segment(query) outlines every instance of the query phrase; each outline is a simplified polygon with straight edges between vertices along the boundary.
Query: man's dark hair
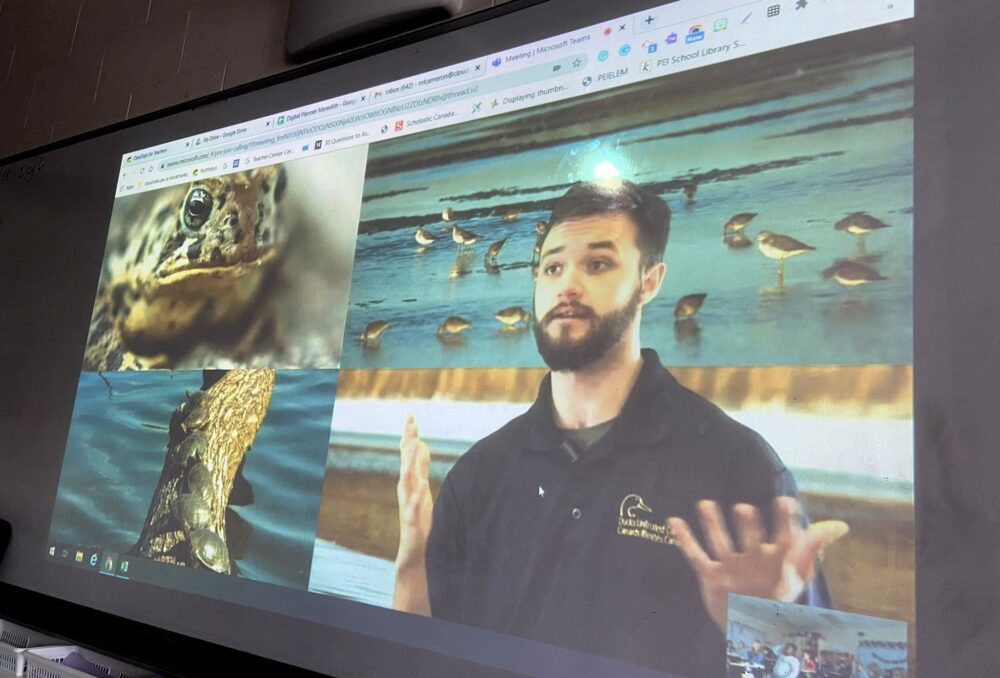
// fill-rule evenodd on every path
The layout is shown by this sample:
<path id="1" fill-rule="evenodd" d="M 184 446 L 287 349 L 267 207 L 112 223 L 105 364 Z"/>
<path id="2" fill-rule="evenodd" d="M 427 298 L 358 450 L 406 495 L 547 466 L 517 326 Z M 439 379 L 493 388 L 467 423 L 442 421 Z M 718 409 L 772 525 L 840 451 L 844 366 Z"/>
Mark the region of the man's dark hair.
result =
<path id="1" fill-rule="evenodd" d="M 797 653 L 797 646 L 793 643 L 789 642 L 787 643 L 786 643 L 783 649 L 787 653 L 790 648 L 793 655 Z"/>
<path id="2" fill-rule="evenodd" d="M 641 262 L 644 267 L 662 261 L 669 234 L 671 214 L 668 205 L 651 190 L 627 180 L 607 182 L 577 182 L 561 197 L 555 202 L 548 223 L 548 230 L 565 221 L 605 214 L 620 214 L 628 216 L 637 226 L 637 241 L 642 257 Z"/>

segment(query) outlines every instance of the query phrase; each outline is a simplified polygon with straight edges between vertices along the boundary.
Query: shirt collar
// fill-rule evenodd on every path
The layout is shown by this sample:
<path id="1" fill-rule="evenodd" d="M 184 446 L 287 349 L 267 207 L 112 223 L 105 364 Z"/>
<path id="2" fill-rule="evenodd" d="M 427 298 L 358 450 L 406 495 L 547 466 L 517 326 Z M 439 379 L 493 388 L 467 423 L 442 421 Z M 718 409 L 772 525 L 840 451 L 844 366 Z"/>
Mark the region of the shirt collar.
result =
<path id="1" fill-rule="evenodd" d="M 666 414 L 671 394 L 678 383 L 663 366 L 656 352 L 651 349 L 641 349 L 643 363 L 639 375 L 614 425 L 608 435 L 613 435 L 616 445 L 638 445 L 652 443 L 666 437 L 670 425 Z M 528 411 L 529 426 L 526 443 L 529 448 L 539 450 L 548 450 L 556 448 L 564 442 L 565 438 L 555 423 L 552 401 L 551 372 L 544 377 L 540 386 L 538 396 Z"/>

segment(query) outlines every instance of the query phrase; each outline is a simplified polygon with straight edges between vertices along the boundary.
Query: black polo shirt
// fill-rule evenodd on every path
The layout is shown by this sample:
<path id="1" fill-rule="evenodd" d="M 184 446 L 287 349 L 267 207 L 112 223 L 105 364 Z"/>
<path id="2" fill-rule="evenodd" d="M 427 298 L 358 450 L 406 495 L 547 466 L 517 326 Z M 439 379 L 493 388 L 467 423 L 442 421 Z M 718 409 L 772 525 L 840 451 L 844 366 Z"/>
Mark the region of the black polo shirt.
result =
<path id="1" fill-rule="evenodd" d="M 692 676 L 725 675 L 724 637 L 704 609 L 696 576 L 665 529 L 667 516 L 683 517 L 698 532 L 696 501 L 713 498 L 726 508 L 741 501 L 759 506 L 769 527 L 774 497 L 797 495 L 794 479 L 768 444 L 758 434 L 728 417 L 716 406 L 678 384 L 651 350 L 642 350 L 644 364 L 623 409 L 608 433 L 583 453 L 571 448 L 553 421 L 550 376 L 545 377 L 533 407 L 475 445 L 457 461 L 445 480 L 435 506 L 426 559 L 432 616 Z M 828 599 L 821 576 L 802 601 L 826 606 Z"/>

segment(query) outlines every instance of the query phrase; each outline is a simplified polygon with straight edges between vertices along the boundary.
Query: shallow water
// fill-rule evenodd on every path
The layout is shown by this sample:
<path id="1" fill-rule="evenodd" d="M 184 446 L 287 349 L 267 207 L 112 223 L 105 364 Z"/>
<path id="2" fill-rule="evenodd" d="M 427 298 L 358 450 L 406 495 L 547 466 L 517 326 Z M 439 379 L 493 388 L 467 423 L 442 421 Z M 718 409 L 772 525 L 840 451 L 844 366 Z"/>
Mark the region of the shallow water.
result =
<path id="1" fill-rule="evenodd" d="M 779 457 L 798 479 L 800 491 L 819 495 L 856 498 L 874 501 L 913 503 L 913 432 L 911 419 L 897 418 L 829 417 L 783 411 L 778 408 L 761 407 L 725 411 L 729 416 L 755 431 L 774 448 Z M 399 472 L 399 431 L 407 413 L 415 413 L 423 439 L 432 453 L 429 478 L 441 483 L 454 464 L 476 441 L 503 426 L 523 407 L 485 403 L 456 402 L 439 399 L 424 401 L 356 401 L 346 398 L 337 402 L 330 439 L 328 470 L 334 473 L 378 474 L 395 477 Z"/>
<path id="2" fill-rule="evenodd" d="M 503 332 L 493 313 L 514 304 L 530 310 L 533 282 L 529 266 L 535 241 L 534 223 L 548 218 L 547 210 L 525 211 L 511 222 L 503 219 L 512 200 L 548 200 L 561 194 L 569 182 L 590 177 L 598 162 L 611 162 L 625 178 L 659 186 L 674 215 L 667 252 L 667 277 L 660 295 L 644 312 L 641 339 L 670 365 L 906 364 L 912 362 L 912 52 L 903 51 L 860 60 L 852 69 L 841 64 L 809 71 L 799 77 L 796 93 L 756 103 L 606 134 L 589 140 L 377 176 L 366 181 L 342 361 L 344 368 L 542 366 L 530 331 Z M 765 229 L 801 240 L 817 249 L 788 261 L 783 285 L 778 287 L 778 265 L 752 248 L 730 250 L 722 241 L 723 223 L 738 212 L 758 212 L 745 231 L 750 238 Z M 862 254 L 856 237 L 834 229 L 834 223 L 854 211 L 865 211 L 891 225 L 868 236 L 863 259 L 888 279 L 848 290 L 819 274 L 837 260 Z M 414 216 L 439 213 L 447 206 L 475 215 L 459 225 L 482 236 L 482 240 L 460 251 L 443 221 L 429 218 L 423 226 L 440 239 L 422 251 L 414 239 Z M 454 142 L 499 123 L 494 119 L 372 146 L 369 162 L 399 152 L 440 145 L 445 134 Z M 708 294 L 695 322 L 675 326 L 672 309 L 679 298 L 692 292 Z M 467 319 L 473 326 L 454 341 L 440 342 L 435 329 L 452 314 Z M 377 319 L 391 324 L 377 344 L 363 345 L 358 339 L 367 324 Z M 487 246 L 506 237 L 497 272 L 489 273 L 483 265 Z M 703 177 L 694 202 L 688 206 L 676 186 L 686 177 Z M 406 227 L 365 234 L 365 224 L 396 219 Z M 622 96 L 622 110 L 634 113 L 643 101 Z M 567 120 L 554 114 L 549 124 L 555 131 Z M 479 195 L 503 188 L 507 195 Z"/>
<path id="3" fill-rule="evenodd" d="M 315 546 L 315 556 L 309 590 L 318 593 L 333 595 L 355 601 L 387 608 L 391 607 L 395 579 L 394 564 L 390 561 L 361 553 L 344 547 L 333 542 L 317 539 Z"/>
<path id="4" fill-rule="evenodd" d="M 104 373 L 115 393 L 110 398 L 107 384 L 95 373 L 82 373 L 61 474 L 50 534 L 51 540 L 82 546 L 99 546 L 109 551 L 125 552 L 136 543 L 165 460 L 170 415 L 188 391 L 198 390 L 202 382 L 201 371 L 175 372 Z M 254 489 L 254 504 L 234 508 L 255 530 L 245 559 L 238 561 L 242 577 L 304 589 L 308 580 L 329 437 L 329 429 L 337 372 L 331 371 L 279 372 L 268 412 L 246 461 L 244 475 Z"/>

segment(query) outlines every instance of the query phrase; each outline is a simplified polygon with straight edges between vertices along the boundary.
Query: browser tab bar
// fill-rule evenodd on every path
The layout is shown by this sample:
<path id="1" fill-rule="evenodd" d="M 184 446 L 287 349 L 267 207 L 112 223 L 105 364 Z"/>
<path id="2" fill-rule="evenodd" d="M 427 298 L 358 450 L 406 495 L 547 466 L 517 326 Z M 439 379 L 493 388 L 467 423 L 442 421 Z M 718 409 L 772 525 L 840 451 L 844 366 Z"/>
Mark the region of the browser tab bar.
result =
<path id="1" fill-rule="evenodd" d="M 243 123 L 135 152 L 123 158 L 119 191 L 132 192 L 163 182 L 180 181 L 195 168 L 202 174 L 228 171 L 272 159 L 288 160 L 303 155 L 451 124 L 473 117 L 495 114 L 622 85 L 845 32 L 912 17 L 913 0 L 896 0 L 892 3 L 854 2 L 846 13 L 843 2 L 826 2 L 702 0 L 695 2 L 677 2 L 479 58 Z"/>

